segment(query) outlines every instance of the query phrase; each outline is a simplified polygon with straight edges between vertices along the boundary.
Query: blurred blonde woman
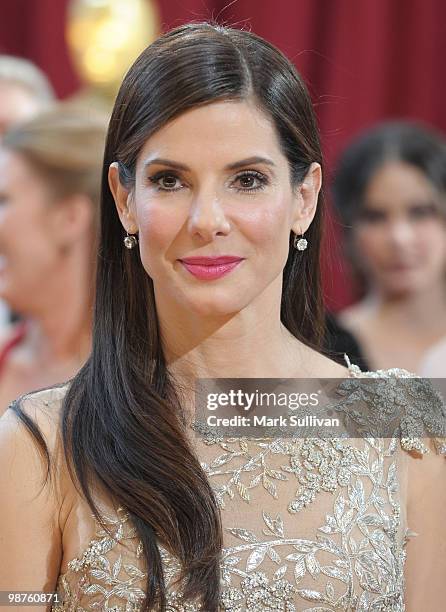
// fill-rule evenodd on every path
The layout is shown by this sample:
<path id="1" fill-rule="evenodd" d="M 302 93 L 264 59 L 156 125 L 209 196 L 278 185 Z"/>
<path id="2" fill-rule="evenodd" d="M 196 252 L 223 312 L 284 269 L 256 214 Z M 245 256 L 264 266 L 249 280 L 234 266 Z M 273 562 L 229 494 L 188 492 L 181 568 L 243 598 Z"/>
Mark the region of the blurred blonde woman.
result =
<path id="1" fill-rule="evenodd" d="M 23 58 L 0 54 L 0 143 L 6 130 L 16 124 L 29 119 L 41 112 L 50 108 L 55 102 L 55 96 L 51 85 L 45 74 L 36 66 Z M 3 327 L 8 324 L 11 318 L 11 314 L 4 301 L 0 299 L 0 334 L 4 332 Z"/>
<path id="2" fill-rule="evenodd" d="M 100 176 L 106 125 L 104 118 L 61 105 L 7 132 L 0 149 L 0 296 L 21 318 L 20 322 L 10 326 L 0 340 L 0 415 L 10 402 L 24 392 L 60 382 L 74 375 L 89 354 L 91 318 Z"/>

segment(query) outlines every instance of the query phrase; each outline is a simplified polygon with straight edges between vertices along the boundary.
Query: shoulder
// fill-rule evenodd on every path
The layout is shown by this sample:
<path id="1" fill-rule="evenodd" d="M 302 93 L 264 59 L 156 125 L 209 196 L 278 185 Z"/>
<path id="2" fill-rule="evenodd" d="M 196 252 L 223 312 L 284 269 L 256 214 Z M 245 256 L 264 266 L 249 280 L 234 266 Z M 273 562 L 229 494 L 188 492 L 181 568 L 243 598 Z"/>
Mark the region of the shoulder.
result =
<path id="1" fill-rule="evenodd" d="M 349 369 L 348 364 L 342 365 L 317 350 L 305 346 L 305 351 L 301 355 L 301 362 L 305 365 L 300 365 L 302 376 L 322 378 L 345 378 L 349 376 Z"/>
<path id="2" fill-rule="evenodd" d="M 368 400 L 371 404 L 375 404 L 382 412 L 376 415 L 382 419 L 384 428 L 389 421 L 395 427 L 400 439 L 401 447 L 414 457 L 421 457 L 433 451 L 446 456 L 446 379 L 433 379 L 423 378 L 414 373 L 402 368 L 381 369 L 373 371 L 361 371 L 357 365 L 350 365 L 351 378 L 368 379 L 366 390 Z M 370 379 L 376 379 L 376 384 L 370 384 Z"/>
<path id="3" fill-rule="evenodd" d="M 12 428 L 14 423 L 22 422 L 31 420 L 48 433 L 58 427 L 63 400 L 69 387 L 69 383 L 64 383 L 63 385 L 59 385 L 24 394 L 12 402 L 5 413 L 0 419 L 0 433 Z"/>
<path id="4" fill-rule="evenodd" d="M 35 460 L 36 454 L 45 455 L 49 459 L 59 460 L 62 447 L 59 433 L 62 402 L 68 388 L 68 384 L 58 386 L 26 394 L 13 401 L 0 419 L 0 461 L 13 460 L 13 455 L 25 463 L 30 460 Z"/>
<path id="5" fill-rule="evenodd" d="M 55 388 L 28 394 L 14 401 L 0 419 L 0 488 L 2 499 L 0 506 L 0 537 L 2 552 L 0 556 L 0 586 L 19 589 L 26 582 L 36 590 L 52 590 L 58 575 L 63 548 L 62 540 L 64 511 L 72 505 L 60 439 L 58 426 L 61 400 L 64 394 L 64 388 Z"/>
<path id="6" fill-rule="evenodd" d="M 63 524 L 64 517 L 71 507 L 75 496 L 72 481 L 65 457 L 60 429 L 60 422 L 62 402 L 70 385 L 67 384 L 27 394 L 14 401 L 0 419 L 0 489 L 10 500 L 9 509 L 12 513 L 17 504 L 29 504 L 44 516 L 46 521 L 53 521 L 52 515 L 59 529 Z"/>

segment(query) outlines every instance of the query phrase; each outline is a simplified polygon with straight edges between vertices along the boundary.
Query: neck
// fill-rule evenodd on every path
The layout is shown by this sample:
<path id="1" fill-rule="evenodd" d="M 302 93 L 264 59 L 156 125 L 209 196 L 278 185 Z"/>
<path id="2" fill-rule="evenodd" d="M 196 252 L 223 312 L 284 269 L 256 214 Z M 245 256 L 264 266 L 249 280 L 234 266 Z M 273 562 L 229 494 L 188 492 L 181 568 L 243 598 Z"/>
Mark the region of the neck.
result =
<path id="1" fill-rule="evenodd" d="M 291 334 L 280 321 L 280 302 L 276 299 L 264 299 L 261 309 L 256 303 L 251 303 L 244 309 L 231 315 L 213 316 L 203 316 L 190 311 L 181 311 L 166 300 L 157 299 L 157 309 L 164 352 L 169 370 L 177 379 L 206 378 L 232 378 L 295 377 L 304 345 Z"/>
<path id="2" fill-rule="evenodd" d="M 439 283 L 426 289 L 408 294 L 400 295 L 385 294 L 376 290 L 373 291 L 365 298 L 364 303 L 371 311 L 384 317 L 390 321 L 394 320 L 402 325 L 410 324 L 411 328 L 415 326 L 419 329 L 430 329 L 445 325 L 446 321 L 446 290 L 444 285 Z"/>
<path id="3" fill-rule="evenodd" d="M 40 365 L 52 363 L 66 363 L 81 364 L 87 358 L 91 345 L 91 293 L 89 273 L 90 262 L 85 259 L 83 265 L 79 265 L 79 253 L 61 264 L 61 268 L 51 275 L 51 280 L 46 283 L 42 295 L 25 316 L 28 324 L 28 330 L 26 342 L 28 348 Z"/>
<path id="4" fill-rule="evenodd" d="M 73 308 L 63 313 L 52 313 L 52 317 L 28 318 L 27 344 L 29 348 L 41 364 L 52 362 L 70 362 L 81 364 L 87 357 L 91 347 L 90 330 L 90 323 L 82 318 L 82 314 Z"/>

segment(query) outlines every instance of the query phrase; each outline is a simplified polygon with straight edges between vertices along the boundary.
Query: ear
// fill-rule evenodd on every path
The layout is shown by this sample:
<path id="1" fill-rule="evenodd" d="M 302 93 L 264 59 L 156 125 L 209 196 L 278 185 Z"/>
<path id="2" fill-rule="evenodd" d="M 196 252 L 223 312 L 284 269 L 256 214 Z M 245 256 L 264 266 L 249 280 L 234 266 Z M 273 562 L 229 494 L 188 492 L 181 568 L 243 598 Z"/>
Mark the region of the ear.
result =
<path id="1" fill-rule="evenodd" d="M 108 181 L 111 192 L 113 196 L 119 217 L 124 228 L 129 234 L 135 234 L 138 230 L 138 226 L 135 213 L 134 214 L 133 200 L 131 191 L 120 182 L 119 175 L 119 169 L 118 162 L 114 162 L 109 166 L 108 177 Z"/>
<path id="2" fill-rule="evenodd" d="M 50 219 L 50 230 L 54 240 L 57 245 L 62 251 L 66 251 L 74 244 L 86 238 L 90 239 L 93 229 L 94 205 L 88 196 L 84 194 L 77 194 L 67 197 L 59 201 L 52 207 Z"/>
<path id="3" fill-rule="evenodd" d="M 322 184 L 322 172 L 321 165 L 314 161 L 310 166 L 304 179 L 299 188 L 296 209 L 293 222 L 292 229 L 296 234 L 300 235 L 306 232 L 312 221 L 316 212 L 319 192 Z"/>

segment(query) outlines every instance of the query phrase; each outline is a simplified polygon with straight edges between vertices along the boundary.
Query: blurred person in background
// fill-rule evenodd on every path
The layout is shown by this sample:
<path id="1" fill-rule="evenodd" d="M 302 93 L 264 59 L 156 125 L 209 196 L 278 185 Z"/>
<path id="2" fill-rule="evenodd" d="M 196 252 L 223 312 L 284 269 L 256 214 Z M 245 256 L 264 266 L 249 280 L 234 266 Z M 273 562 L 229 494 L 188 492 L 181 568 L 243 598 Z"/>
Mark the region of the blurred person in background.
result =
<path id="1" fill-rule="evenodd" d="M 28 60 L 12 56 L 0 54 L 0 139 L 8 128 L 20 122 L 31 118 L 39 112 L 47 109 L 54 101 L 54 93 L 51 85 L 44 73 Z"/>
<path id="2" fill-rule="evenodd" d="M 21 315 L 21 321 L 11 325 L 0 347 L 0 415 L 11 401 L 24 392 L 61 382 L 74 375 L 90 352 L 90 334 L 97 224 L 100 179 L 106 124 L 102 117 L 61 105 L 7 132 L 0 148 L 0 298 L 4 299 L 13 311 Z"/>
<path id="3" fill-rule="evenodd" d="M 386 122 L 364 133 L 349 146 L 340 159 L 333 183 L 334 202 L 345 230 L 345 249 L 363 292 L 363 298 L 337 315 L 338 321 L 355 337 L 370 368 L 379 370 L 397 366 L 419 374 L 424 356 L 431 347 L 446 337 L 446 200 L 446 147 L 444 138 L 430 128 L 411 122 Z"/>
<path id="4" fill-rule="evenodd" d="M 5 131 L 12 126 L 20 122 L 31 118 L 38 113 L 46 109 L 53 103 L 55 98 L 53 88 L 44 73 L 31 62 L 22 58 L 0 54 L 0 142 Z M 0 299 L 0 338 L 10 318 L 9 310 L 4 302 Z"/>

